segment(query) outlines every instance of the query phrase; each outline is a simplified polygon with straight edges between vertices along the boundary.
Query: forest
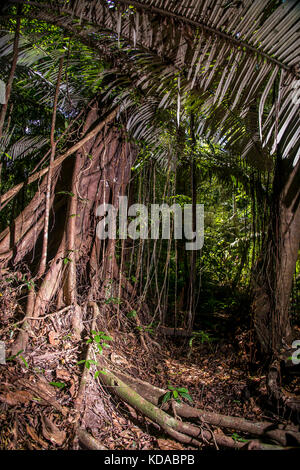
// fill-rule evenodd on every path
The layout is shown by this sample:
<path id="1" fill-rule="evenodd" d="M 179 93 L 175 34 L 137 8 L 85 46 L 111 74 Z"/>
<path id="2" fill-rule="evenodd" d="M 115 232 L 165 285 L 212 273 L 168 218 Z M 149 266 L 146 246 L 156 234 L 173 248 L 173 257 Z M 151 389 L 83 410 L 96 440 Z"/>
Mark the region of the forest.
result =
<path id="1" fill-rule="evenodd" d="M 13 0 L 0 3 L 0 449 L 30 451 L 77 450 L 123 451 L 154 451 L 168 453 L 193 451 L 300 450 L 300 3 L 296 0 Z"/>

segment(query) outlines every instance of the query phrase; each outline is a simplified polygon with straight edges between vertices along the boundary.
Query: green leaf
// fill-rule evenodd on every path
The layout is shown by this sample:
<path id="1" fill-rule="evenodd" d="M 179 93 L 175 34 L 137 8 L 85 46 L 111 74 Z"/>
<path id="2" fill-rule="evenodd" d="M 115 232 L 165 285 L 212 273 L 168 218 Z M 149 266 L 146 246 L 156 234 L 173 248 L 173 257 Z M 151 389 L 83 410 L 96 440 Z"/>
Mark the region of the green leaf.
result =
<path id="1" fill-rule="evenodd" d="M 133 310 L 127 314 L 127 317 L 130 318 L 134 318 L 138 315 L 137 314 L 136 310 Z"/>
<path id="2" fill-rule="evenodd" d="M 244 442 L 246 443 L 250 441 L 241 437 L 236 433 L 233 433 L 231 437 L 232 437 L 233 440 L 240 442 Z"/>
<path id="3" fill-rule="evenodd" d="M 162 403 L 165 403 L 170 400 L 171 396 L 171 392 L 166 392 L 162 399 Z"/>
<path id="4" fill-rule="evenodd" d="M 187 389 L 185 388 L 177 388 L 178 392 L 180 393 L 184 392 L 182 393 L 187 393 L 188 394 L 189 393 Z"/>
<path id="5" fill-rule="evenodd" d="M 100 370 L 96 371 L 96 372 L 94 376 L 95 380 L 100 374 L 107 375 L 107 372 L 104 370 Z"/>
<path id="6" fill-rule="evenodd" d="M 6 361 L 12 361 L 16 359 L 16 357 L 17 357 L 24 351 L 22 350 L 21 350 L 14 355 L 6 359 Z"/>
<path id="7" fill-rule="evenodd" d="M 181 392 L 180 395 L 182 398 L 185 398 L 191 402 L 193 402 L 193 400 L 189 394 L 184 392 Z"/>
<path id="8" fill-rule="evenodd" d="M 75 195 L 73 192 L 65 191 L 60 191 L 55 194 L 60 195 L 60 194 L 67 195 L 68 195 L 72 197 L 76 196 Z"/>
<path id="9" fill-rule="evenodd" d="M 85 367 L 88 369 L 90 369 L 91 364 L 96 365 L 97 365 L 97 362 L 94 360 L 86 360 L 85 363 Z"/>
<path id="10" fill-rule="evenodd" d="M 49 382 L 49 384 L 60 389 L 64 388 L 66 385 L 64 383 L 60 382 Z"/>
<path id="11" fill-rule="evenodd" d="M 111 336 L 104 335 L 103 334 L 102 339 L 108 341 L 113 341 L 113 338 Z"/>
<path id="12" fill-rule="evenodd" d="M 22 360 L 26 367 L 27 369 L 29 367 L 28 363 L 25 358 L 21 355 L 19 356 L 21 360 Z"/>

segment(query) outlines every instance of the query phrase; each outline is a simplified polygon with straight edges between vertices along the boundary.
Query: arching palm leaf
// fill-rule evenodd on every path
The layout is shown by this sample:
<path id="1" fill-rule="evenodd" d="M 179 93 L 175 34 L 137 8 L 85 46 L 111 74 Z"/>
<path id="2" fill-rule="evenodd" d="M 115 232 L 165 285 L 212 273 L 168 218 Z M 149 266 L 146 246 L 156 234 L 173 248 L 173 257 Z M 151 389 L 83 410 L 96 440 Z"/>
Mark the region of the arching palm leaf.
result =
<path id="1" fill-rule="evenodd" d="M 187 93 L 192 93 L 197 97 L 199 109 L 203 110 L 206 122 L 200 128 L 202 132 L 207 132 L 212 136 L 214 128 L 218 128 L 217 139 L 222 134 L 230 137 L 228 141 L 241 146 L 244 156 L 252 155 L 255 151 L 264 159 L 262 148 L 274 152 L 279 144 L 284 157 L 291 156 L 296 161 L 300 154 L 300 133 L 298 105 L 294 97 L 295 82 L 299 73 L 299 58 L 300 4 L 295 0 L 290 0 L 283 3 L 273 0 L 246 0 L 237 2 L 205 0 L 194 0 L 183 2 L 151 0 L 131 1 L 122 0 L 108 1 L 104 0 L 53 2 L 53 10 L 62 25 L 69 26 L 77 17 L 83 25 L 92 24 L 109 34 L 114 47 L 120 44 L 121 52 L 128 52 L 128 44 L 136 50 L 135 59 L 139 59 L 139 73 L 143 63 L 144 69 L 142 88 L 158 96 L 165 107 L 175 102 L 183 102 Z M 234 115 L 244 120 L 245 126 L 250 125 L 253 134 L 252 139 L 248 139 L 242 126 L 237 127 Z M 177 93 L 166 85 L 177 74 L 181 78 Z M 41 1 L 36 16 L 45 19 L 45 4 Z M 107 35 L 102 41 L 102 48 L 107 42 Z M 159 88 L 160 80 L 164 83 Z M 76 30 L 80 31 L 79 23 Z"/>

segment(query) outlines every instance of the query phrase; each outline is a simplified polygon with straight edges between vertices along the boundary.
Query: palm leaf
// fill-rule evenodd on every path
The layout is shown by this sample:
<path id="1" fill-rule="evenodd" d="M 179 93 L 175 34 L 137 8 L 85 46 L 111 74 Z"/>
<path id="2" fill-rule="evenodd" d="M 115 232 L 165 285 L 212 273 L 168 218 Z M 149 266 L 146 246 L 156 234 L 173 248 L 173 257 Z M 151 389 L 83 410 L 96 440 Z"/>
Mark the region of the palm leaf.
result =
<path id="1" fill-rule="evenodd" d="M 295 79 L 299 76 L 299 58 L 300 6 L 298 0 L 290 0 L 281 4 L 274 0 L 245 0 L 237 2 L 206 0 L 192 0 L 186 2 L 151 0 L 132 1 L 122 0 L 109 1 L 104 0 L 84 1 L 51 1 L 51 13 L 49 13 L 49 2 L 41 1 L 30 10 L 29 16 L 60 26 L 97 51 L 113 65 L 122 87 L 139 88 L 147 95 L 154 97 L 162 107 L 176 107 L 178 118 L 187 98 L 193 96 L 197 104 L 198 129 L 204 136 L 225 142 L 262 167 L 269 153 L 274 153 L 280 148 L 282 155 L 297 160 L 300 150 L 298 105 L 293 101 Z M 173 86 L 176 77 L 180 78 L 180 90 Z M 253 108 L 257 116 L 253 120 Z"/>

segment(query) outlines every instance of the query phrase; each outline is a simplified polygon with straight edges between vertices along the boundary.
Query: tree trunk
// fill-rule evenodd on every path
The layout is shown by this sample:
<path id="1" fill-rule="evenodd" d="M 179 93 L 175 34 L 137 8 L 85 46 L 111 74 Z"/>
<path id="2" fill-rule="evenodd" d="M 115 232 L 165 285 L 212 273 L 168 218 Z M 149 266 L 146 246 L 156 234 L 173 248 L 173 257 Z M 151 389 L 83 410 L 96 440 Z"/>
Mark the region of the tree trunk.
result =
<path id="1" fill-rule="evenodd" d="M 255 327 L 263 352 L 272 357 L 277 355 L 282 347 L 291 342 L 290 307 L 290 300 L 292 285 L 292 280 L 295 270 L 299 247 L 300 237 L 300 206 L 299 202 L 300 174 L 300 162 L 293 168 L 290 161 L 279 159 L 275 172 L 273 197 L 274 205 L 271 210 L 271 222 L 269 232 L 262 250 L 262 254 L 255 268 L 254 281 L 254 299 L 253 306 Z"/>
<path id="2" fill-rule="evenodd" d="M 96 235 L 97 220 L 96 213 L 98 206 L 105 202 L 118 206 L 119 196 L 124 194 L 136 152 L 126 140 L 120 131 L 111 125 L 96 134 L 79 148 L 74 156 L 70 156 L 54 169 L 51 180 L 49 228 L 46 267 L 46 272 L 41 280 L 35 277 L 39 270 L 42 253 L 43 229 L 45 221 L 45 202 L 47 190 L 47 175 L 42 181 L 38 191 L 25 210 L 17 217 L 13 226 L 6 229 L 0 236 L 0 266 L 27 264 L 37 285 L 29 291 L 27 301 L 26 319 L 13 348 L 13 354 L 25 348 L 33 327 L 38 323 L 31 319 L 44 315 L 53 303 L 60 308 L 71 304 L 73 313 L 72 324 L 75 330 L 80 326 L 80 309 L 77 304 L 78 292 L 84 300 L 89 297 L 98 300 L 105 298 L 106 292 L 105 287 L 106 281 L 110 279 L 110 288 L 121 281 L 125 291 L 127 285 L 119 271 L 115 256 L 115 240 L 99 240 Z M 83 130 L 83 137 L 97 127 L 100 118 L 98 106 L 94 105 L 88 112 Z"/>

